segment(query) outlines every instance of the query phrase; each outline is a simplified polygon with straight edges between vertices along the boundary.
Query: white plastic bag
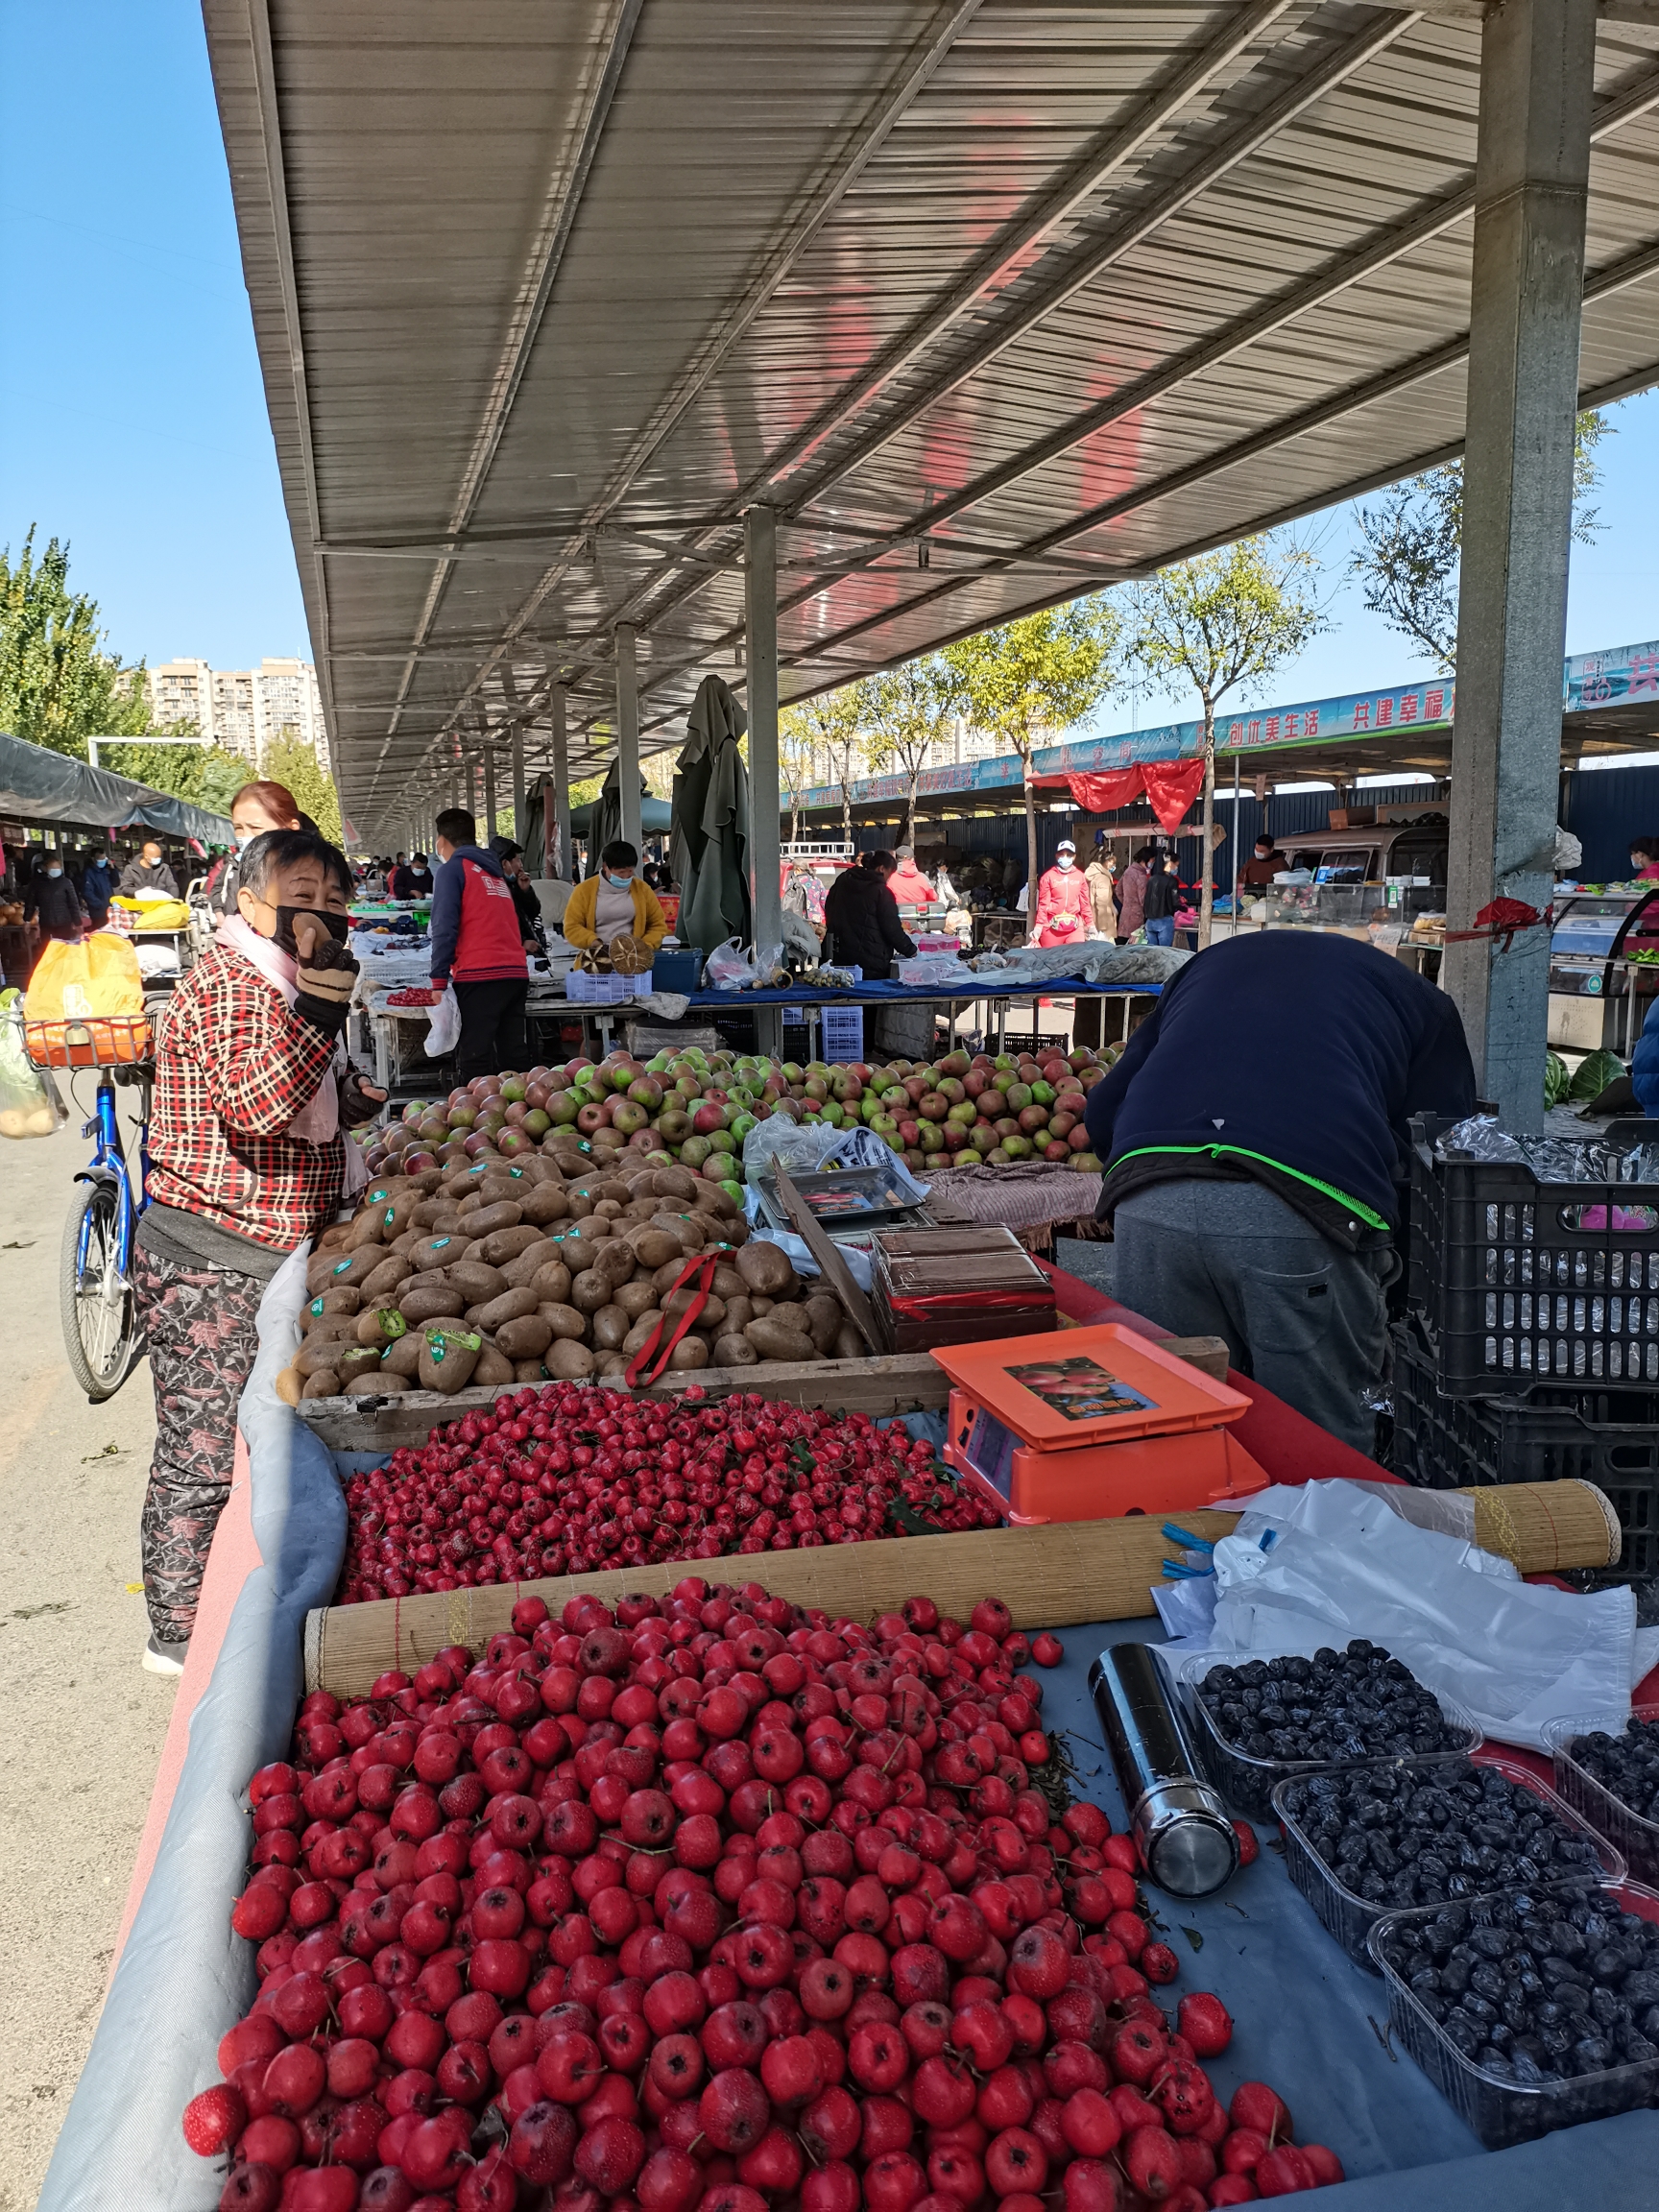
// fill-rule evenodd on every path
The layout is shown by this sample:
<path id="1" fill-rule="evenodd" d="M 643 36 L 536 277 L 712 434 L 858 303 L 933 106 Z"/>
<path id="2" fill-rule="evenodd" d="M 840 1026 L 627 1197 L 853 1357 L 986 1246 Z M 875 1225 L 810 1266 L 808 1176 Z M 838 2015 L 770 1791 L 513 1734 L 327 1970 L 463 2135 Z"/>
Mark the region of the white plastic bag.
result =
<path id="1" fill-rule="evenodd" d="M 14 987 L 0 994 L 0 1135 L 17 1140 L 53 1135 L 67 1116 L 51 1073 L 34 1068 L 26 1050 L 22 996 Z"/>
<path id="2" fill-rule="evenodd" d="M 756 983 L 758 979 L 756 970 L 745 956 L 740 937 L 734 936 L 715 948 L 709 954 L 706 964 L 705 978 L 709 987 L 724 991 L 734 991 Z"/>
<path id="3" fill-rule="evenodd" d="M 423 1049 L 426 1057 L 437 1060 L 454 1051 L 460 1042 L 461 1022 L 459 1007 L 452 986 L 445 986 L 443 997 L 431 1011 L 428 1030 Z"/>
<path id="4" fill-rule="evenodd" d="M 1427 1686 L 1467 1709 L 1487 1736 L 1542 1750 L 1548 1721 L 1578 1714 L 1627 1716 L 1631 1687 L 1652 1662 L 1653 1631 L 1637 1631 L 1634 1594 L 1626 1587 L 1584 1595 L 1520 1581 L 1510 1565 L 1451 1535 L 1413 1527 L 1380 1503 L 1370 1485 L 1321 1479 L 1298 1488 L 1276 1486 L 1252 1499 L 1235 1532 L 1214 1548 L 1215 1605 L 1211 1630 L 1160 1650 L 1175 1666 L 1198 1651 L 1213 1659 L 1301 1653 L 1364 1637 L 1382 1644 Z"/>

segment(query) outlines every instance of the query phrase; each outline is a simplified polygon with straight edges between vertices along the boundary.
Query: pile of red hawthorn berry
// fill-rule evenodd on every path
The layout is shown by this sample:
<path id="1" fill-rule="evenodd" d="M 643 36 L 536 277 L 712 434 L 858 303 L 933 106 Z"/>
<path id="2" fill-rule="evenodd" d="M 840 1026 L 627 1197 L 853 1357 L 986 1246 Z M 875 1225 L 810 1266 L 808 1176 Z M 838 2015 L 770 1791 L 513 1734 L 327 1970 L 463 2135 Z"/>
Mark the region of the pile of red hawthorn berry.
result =
<path id="1" fill-rule="evenodd" d="M 434 1429 L 421 1450 L 399 1450 L 380 1468 L 348 1479 L 349 1534 L 340 1596 L 347 1602 L 658 1562 L 755 1554 L 897 1535 L 896 1502 L 941 1531 L 997 1527 L 996 1509 L 960 1487 L 927 1443 L 913 1441 L 902 1426 L 878 1430 L 868 1416 L 778 1404 L 750 1393 L 710 1402 L 697 1384 L 677 1401 L 659 1401 L 565 1382 L 497 1398 L 493 1408 Z"/>
<path id="2" fill-rule="evenodd" d="M 988 1598 L 965 1627 L 921 1598 L 866 1627 L 690 1577 L 666 1599 L 572 1599 L 558 1622 L 527 1599 L 479 1659 L 455 1647 L 349 1704 L 316 1692 L 301 1705 L 291 1758 L 253 1776 L 254 1872 L 232 1911 L 235 1930 L 257 1944 L 258 1998 L 220 2045 L 221 2080 L 184 2113 L 191 2147 L 229 2162 L 220 2204 L 246 2212 L 1119 2212 L 1147 2203 L 1194 2212 L 1341 2178 L 1330 2151 L 1290 2145 L 1290 2115 L 1271 2088 L 1249 2082 L 1221 2105 L 1199 2062 L 1227 2047 L 1233 2024 L 1215 1996 L 1186 1996 L 1173 2032 L 1149 1992 L 1177 1969 L 1139 1909 L 1134 1847 L 1093 1804 L 1072 1804 L 1058 1820 L 1031 1775 L 1052 1753 L 1007 1607 Z"/>

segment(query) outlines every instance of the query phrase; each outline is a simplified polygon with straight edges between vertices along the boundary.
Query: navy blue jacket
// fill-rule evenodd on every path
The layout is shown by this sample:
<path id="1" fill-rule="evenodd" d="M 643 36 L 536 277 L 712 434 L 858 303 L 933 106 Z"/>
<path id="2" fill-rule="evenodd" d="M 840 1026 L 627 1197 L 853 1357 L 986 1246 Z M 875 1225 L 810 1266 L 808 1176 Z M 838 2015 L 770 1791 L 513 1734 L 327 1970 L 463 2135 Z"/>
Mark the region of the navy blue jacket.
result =
<path id="1" fill-rule="evenodd" d="M 1343 1241 L 1358 1242 L 1398 1217 L 1394 1175 L 1407 1157 L 1408 1116 L 1426 1110 L 1459 1118 L 1475 1111 L 1477 1084 L 1459 1016 L 1452 999 L 1392 957 L 1344 937 L 1287 928 L 1263 930 L 1214 945 L 1179 970 L 1107 1077 L 1090 1092 L 1085 1119 L 1093 1148 L 1109 1167 L 1102 1211 L 1145 1182 L 1218 1171 L 1262 1181 Z M 1127 1154 L 1179 1147 L 1124 1165 Z"/>

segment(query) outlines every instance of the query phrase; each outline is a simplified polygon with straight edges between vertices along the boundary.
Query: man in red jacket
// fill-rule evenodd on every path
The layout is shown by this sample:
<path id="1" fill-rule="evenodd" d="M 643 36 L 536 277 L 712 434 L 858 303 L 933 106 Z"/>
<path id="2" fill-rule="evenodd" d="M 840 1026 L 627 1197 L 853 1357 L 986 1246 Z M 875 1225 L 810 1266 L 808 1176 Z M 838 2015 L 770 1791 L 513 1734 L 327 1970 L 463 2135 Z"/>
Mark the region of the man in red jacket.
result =
<path id="1" fill-rule="evenodd" d="M 463 809 L 448 809 L 437 816 L 435 847 L 441 865 L 435 877 L 430 920 L 432 983 L 452 983 L 462 1019 L 457 1055 L 459 1078 L 464 1084 L 476 1075 L 524 1067 L 526 1056 L 527 944 L 513 891 L 495 855 L 478 845 L 473 815 Z"/>

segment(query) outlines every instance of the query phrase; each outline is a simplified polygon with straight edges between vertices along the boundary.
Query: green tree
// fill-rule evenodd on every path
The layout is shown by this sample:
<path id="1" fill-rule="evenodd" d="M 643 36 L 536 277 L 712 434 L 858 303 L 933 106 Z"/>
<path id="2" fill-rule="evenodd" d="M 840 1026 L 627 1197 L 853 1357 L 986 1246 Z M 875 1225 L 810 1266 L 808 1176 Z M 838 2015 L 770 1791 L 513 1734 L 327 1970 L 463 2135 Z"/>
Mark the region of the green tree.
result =
<path id="1" fill-rule="evenodd" d="M 1202 710 L 1203 793 L 1199 949 L 1211 942 L 1214 902 L 1214 853 L 1216 707 L 1233 688 L 1266 679 L 1328 625 L 1322 610 L 1306 586 L 1316 565 L 1312 554 L 1291 541 L 1259 535 L 1165 569 L 1133 589 L 1133 632 L 1127 652 L 1155 680 L 1166 682 L 1184 674 L 1198 692 Z"/>
<path id="2" fill-rule="evenodd" d="M 942 648 L 942 656 L 960 685 L 960 698 L 974 726 L 1013 746 L 1022 763 L 1027 839 L 1028 908 L 1035 913 L 1038 857 L 1032 756 L 1040 740 L 1056 738 L 1077 723 L 1115 688 L 1121 624 L 1118 610 L 1104 594 L 1095 593 L 1022 618 Z"/>
<path id="3" fill-rule="evenodd" d="M 1377 507 L 1358 506 L 1354 517 L 1362 541 L 1351 556 L 1351 572 L 1360 580 L 1365 607 L 1424 651 L 1443 674 L 1455 673 L 1463 503 L 1463 463 L 1459 460 L 1420 474 L 1389 489 Z M 1590 543 L 1599 527 L 1596 511 L 1583 503 L 1600 479 L 1594 449 L 1614 429 L 1599 413 L 1584 412 L 1576 421 L 1572 535 L 1578 543 Z"/>
<path id="4" fill-rule="evenodd" d="M 100 765 L 114 773 L 225 816 L 236 792 L 252 778 L 246 761 L 216 747 L 200 744 L 163 745 L 139 741 L 100 747 Z M 196 731 L 195 723 L 180 722 L 158 735 L 187 736 Z"/>
<path id="5" fill-rule="evenodd" d="M 67 544 L 54 538 L 36 560 L 33 524 L 14 562 L 9 548 L 0 549 L 0 731 L 84 760 L 87 735 L 138 733 L 151 728 L 142 664 L 128 668 L 108 650 L 95 600 L 69 588 Z"/>
<path id="6" fill-rule="evenodd" d="M 790 822 L 788 842 L 792 845 L 800 841 L 800 816 L 805 791 L 811 787 L 816 752 L 812 721 L 804 708 L 781 706 L 779 716 L 779 752 L 781 790 L 788 800 Z"/>
<path id="7" fill-rule="evenodd" d="M 864 706 L 868 721 L 864 741 L 866 757 L 874 772 L 882 773 L 896 765 L 907 778 L 906 842 L 915 843 L 918 785 L 929 747 L 944 737 L 964 706 L 965 686 L 956 669 L 941 653 L 916 659 L 864 680 Z"/>
<path id="8" fill-rule="evenodd" d="M 322 834 L 335 844 L 343 846 L 343 826 L 337 792 L 333 781 L 321 766 L 315 750 L 301 737 L 285 733 L 267 748 L 261 771 L 263 778 L 283 783 L 292 793 L 301 810 L 315 820 Z"/>
<path id="9" fill-rule="evenodd" d="M 853 842 L 851 791 L 861 754 L 861 734 L 868 719 L 866 679 L 805 700 L 785 710 L 790 719 L 791 746 L 799 746 L 812 759 L 822 748 L 830 779 L 841 791 L 843 840 L 850 848 Z M 782 740 L 782 718 L 781 714 L 781 748 Z"/>

